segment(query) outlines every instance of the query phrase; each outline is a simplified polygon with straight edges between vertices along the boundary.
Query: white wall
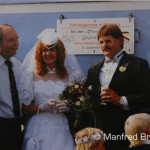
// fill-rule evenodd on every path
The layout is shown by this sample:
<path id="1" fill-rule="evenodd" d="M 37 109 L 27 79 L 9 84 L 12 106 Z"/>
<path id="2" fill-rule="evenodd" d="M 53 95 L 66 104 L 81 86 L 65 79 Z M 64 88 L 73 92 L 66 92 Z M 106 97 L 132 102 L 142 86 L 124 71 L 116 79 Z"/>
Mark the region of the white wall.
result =
<path id="1" fill-rule="evenodd" d="M 115 1 L 117 2 L 83 2 L 65 3 L 56 3 L 38 4 L 16 4 L 10 5 L 12 4 L 2 5 L 1 3 L 0 8 L 0 13 L 29 13 L 46 12 L 73 12 L 96 11 L 111 11 L 130 10 L 141 10 L 150 9 L 150 1 L 131 1 L 129 2 L 125 1 L 119 2 Z"/>

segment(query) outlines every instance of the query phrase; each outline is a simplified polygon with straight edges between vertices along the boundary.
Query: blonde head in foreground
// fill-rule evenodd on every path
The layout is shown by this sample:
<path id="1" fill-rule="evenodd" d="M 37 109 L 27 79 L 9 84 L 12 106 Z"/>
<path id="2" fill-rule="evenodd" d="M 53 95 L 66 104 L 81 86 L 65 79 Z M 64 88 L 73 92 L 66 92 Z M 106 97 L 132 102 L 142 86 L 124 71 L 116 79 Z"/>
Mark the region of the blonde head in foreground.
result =
<path id="1" fill-rule="evenodd" d="M 103 144 L 104 142 L 104 137 L 103 133 L 100 129 L 96 128 L 92 128 L 88 127 L 89 128 L 85 128 L 77 132 L 75 136 L 76 148 L 76 150 L 95 150 L 93 149 L 99 145 L 99 144 Z"/>
<path id="2" fill-rule="evenodd" d="M 125 123 L 125 133 L 127 136 L 130 142 L 130 147 L 136 146 L 139 145 L 144 144 L 145 140 L 143 140 L 141 135 L 145 135 L 147 138 L 149 134 L 149 138 L 150 136 L 150 115 L 145 113 L 139 113 L 141 114 L 136 114 L 128 117 L 128 118 Z M 132 138 L 136 136 L 137 136 L 137 138 Z M 150 139 L 145 139 L 148 140 Z"/>

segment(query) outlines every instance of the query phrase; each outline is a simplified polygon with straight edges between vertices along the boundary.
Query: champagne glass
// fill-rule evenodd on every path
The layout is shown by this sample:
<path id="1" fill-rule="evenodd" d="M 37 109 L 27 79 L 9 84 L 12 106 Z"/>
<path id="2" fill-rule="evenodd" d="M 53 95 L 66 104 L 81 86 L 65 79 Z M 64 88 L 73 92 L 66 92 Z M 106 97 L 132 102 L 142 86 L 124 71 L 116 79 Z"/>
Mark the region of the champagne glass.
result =
<path id="1" fill-rule="evenodd" d="M 56 98 L 53 100 L 55 107 L 53 110 L 53 114 L 58 114 L 59 111 L 57 107 L 56 109 L 56 106 L 59 102 L 59 98 Z"/>
<path id="2" fill-rule="evenodd" d="M 57 107 L 56 109 L 56 106 L 59 101 L 59 99 L 57 93 L 54 92 L 53 95 L 53 102 L 55 107 L 52 111 L 53 114 L 57 114 L 59 111 Z"/>
<path id="3" fill-rule="evenodd" d="M 104 89 L 108 88 L 108 86 L 101 86 L 101 91 L 101 93 L 104 93 L 106 91 L 102 91 Z M 107 105 L 107 103 L 102 100 L 100 103 L 100 105 Z"/>

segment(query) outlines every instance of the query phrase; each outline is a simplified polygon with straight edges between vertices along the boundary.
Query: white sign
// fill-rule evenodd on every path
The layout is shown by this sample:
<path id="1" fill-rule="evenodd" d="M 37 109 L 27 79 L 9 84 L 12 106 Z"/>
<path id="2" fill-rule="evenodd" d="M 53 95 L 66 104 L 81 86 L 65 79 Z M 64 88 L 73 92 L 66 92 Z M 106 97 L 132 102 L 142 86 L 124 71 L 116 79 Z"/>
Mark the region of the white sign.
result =
<path id="1" fill-rule="evenodd" d="M 129 18 L 108 18 L 106 19 L 65 19 L 61 21 L 59 20 L 57 20 L 57 29 L 58 33 L 62 34 L 62 39 L 65 44 L 66 45 L 69 52 L 69 53 L 74 54 L 102 54 L 101 50 L 100 49 L 99 43 L 97 39 L 97 33 L 100 28 L 104 25 L 110 23 L 116 24 L 120 27 L 122 32 L 123 32 L 124 38 L 124 51 L 125 51 L 130 54 L 133 54 L 134 52 L 134 19 L 133 17 L 130 21 Z"/>

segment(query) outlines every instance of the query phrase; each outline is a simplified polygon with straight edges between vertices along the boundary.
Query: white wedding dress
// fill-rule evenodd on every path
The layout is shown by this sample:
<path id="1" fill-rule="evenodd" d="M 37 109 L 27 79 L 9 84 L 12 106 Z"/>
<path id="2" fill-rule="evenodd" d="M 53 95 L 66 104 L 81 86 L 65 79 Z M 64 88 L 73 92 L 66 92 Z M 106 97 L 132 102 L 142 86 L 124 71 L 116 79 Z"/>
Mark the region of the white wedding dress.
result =
<path id="1" fill-rule="evenodd" d="M 68 121 L 64 113 L 58 113 L 56 114 L 48 112 L 43 112 L 35 115 L 30 118 L 27 125 L 24 140 L 24 149 L 27 150 L 74 150 L 75 148 L 74 141 L 70 132 L 68 124 Z M 65 82 L 60 80 L 58 81 L 51 81 L 53 80 L 43 81 L 44 80 L 33 81 L 33 76 L 30 72 L 26 72 L 23 76 L 23 79 L 21 83 L 20 97 L 25 105 L 38 105 L 43 103 L 52 98 L 58 98 L 59 94 L 61 94 L 64 89 L 65 89 L 66 85 L 73 81 L 74 81 L 74 77 L 69 76 L 69 82 Z"/>

